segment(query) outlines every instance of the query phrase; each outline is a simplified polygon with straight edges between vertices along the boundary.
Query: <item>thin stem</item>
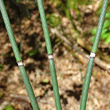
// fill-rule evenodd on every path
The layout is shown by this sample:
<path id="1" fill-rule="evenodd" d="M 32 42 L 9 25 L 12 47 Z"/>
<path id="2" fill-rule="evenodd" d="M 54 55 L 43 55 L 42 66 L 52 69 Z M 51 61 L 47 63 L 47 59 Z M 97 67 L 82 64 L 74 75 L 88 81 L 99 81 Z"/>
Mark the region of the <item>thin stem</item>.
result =
<path id="1" fill-rule="evenodd" d="M 83 86 L 82 96 L 81 101 L 80 110 L 86 110 L 86 105 L 88 93 L 88 91 L 90 83 L 91 76 L 93 67 L 94 60 L 95 56 L 94 56 L 90 57 L 90 58 L 87 69 L 86 74 L 85 80 Z M 103 26 L 105 17 L 106 11 L 108 4 L 108 0 L 104 0 L 103 3 L 101 14 L 99 20 L 97 31 L 94 42 L 92 49 L 92 52 L 91 53 L 95 54 L 97 50 L 100 38 Z"/>
<path id="2" fill-rule="evenodd" d="M 31 102 L 33 109 L 34 110 L 39 110 L 39 109 L 35 96 L 32 88 L 27 74 L 23 64 L 22 61 L 22 59 L 21 59 L 19 51 L 15 40 L 12 28 L 9 20 L 8 15 L 6 10 L 5 5 L 3 0 L 0 0 L 0 8 L 4 22 L 8 33 L 9 39 L 11 43 L 14 53 L 16 60 L 18 63 L 19 68 L 24 82 L 25 86 Z"/>
<path id="3" fill-rule="evenodd" d="M 50 71 L 52 79 L 53 88 L 54 94 L 55 99 L 56 107 L 57 110 L 61 110 L 62 109 L 61 106 L 59 92 L 58 86 L 56 73 L 55 68 L 54 62 L 52 54 L 52 50 L 50 38 L 48 30 L 48 28 L 45 15 L 43 4 L 42 0 L 35 0 L 37 1 L 39 10 L 42 23 L 42 25 L 44 33 L 46 44 L 46 46 L 48 54 L 49 59 Z"/>

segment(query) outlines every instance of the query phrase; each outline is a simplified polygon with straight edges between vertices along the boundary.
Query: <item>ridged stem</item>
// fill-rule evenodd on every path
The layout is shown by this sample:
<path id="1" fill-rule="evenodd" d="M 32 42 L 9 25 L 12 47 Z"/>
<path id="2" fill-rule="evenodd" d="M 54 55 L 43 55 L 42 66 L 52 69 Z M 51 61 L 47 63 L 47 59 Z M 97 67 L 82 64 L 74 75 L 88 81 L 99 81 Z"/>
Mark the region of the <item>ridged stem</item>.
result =
<path id="1" fill-rule="evenodd" d="M 56 107 L 57 110 L 61 110 L 62 109 L 61 106 L 59 92 L 57 80 L 56 72 L 53 58 L 52 54 L 54 53 L 52 53 L 52 49 L 49 33 L 47 24 L 46 19 L 46 18 L 45 14 L 42 0 L 36 0 L 37 2 L 40 14 L 42 25 L 44 33 L 45 40 L 46 42 L 46 46 L 48 54 L 48 56 L 51 56 L 52 58 L 49 58 L 50 73 L 51 73 L 53 87 L 54 95 L 55 99 Z"/>
<path id="2" fill-rule="evenodd" d="M 16 40 L 15 40 L 13 32 L 9 19 L 6 9 L 5 5 L 3 0 L 0 0 L 0 8 L 2 15 L 5 25 L 5 27 L 6 27 L 9 38 L 10 41 L 12 46 L 13 50 L 17 63 L 20 63 L 19 68 L 24 82 L 28 95 L 30 99 L 31 105 L 32 103 L 33 110 L 39 110 L 39 109 L 35 96 L 31 85 L 27 74 L 23 64 L 22 61 L 22 59 L 21 59 L 19 51 L 17 45 Z"/>
<path id="3" fill-rule="evenodd" d="M 96 57 L 90 57 L 87 69 L 85 79 L 83 86 L 82 96 L 81 101 L 80 110 L 86 110 L 86 105 L 88 93 L 88 91 L 90 83 L 91 76 L 93 67 L 94 59 Z M 101 35 L 101 34 L 103 27 L 105 17 L 106 11 L 108 4 L 108 0 L 103 0 L 103 4 L 100 16 L 97 30 L 95 38 L 92 49 L 91 53 L 95 54 L 97 50 L 99 42 Z"/>

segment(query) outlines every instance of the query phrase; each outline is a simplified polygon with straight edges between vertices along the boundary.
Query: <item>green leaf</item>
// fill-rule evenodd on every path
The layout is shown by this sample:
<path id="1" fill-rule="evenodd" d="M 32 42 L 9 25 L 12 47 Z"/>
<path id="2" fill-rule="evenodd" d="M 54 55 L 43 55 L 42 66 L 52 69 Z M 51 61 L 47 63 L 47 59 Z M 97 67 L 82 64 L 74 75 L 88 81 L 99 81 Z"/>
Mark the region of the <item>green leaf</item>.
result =
<path id="1" fill-rule="evenodd" d="M 107 39 L 110 34 L 110 33 L 106 33 L 102 35 L 102 39 Z"/>
<path id="2" fill-rule="evenodd" d="M 48 83 L 49 81 L 49 79 L 45 78 L 43 81 L 43 83 Z"/>
<path id="3" fill-rule="evenodd" d="M 102 36 L 107 33 L 108 29 L 103 29 L 102 32 L 101 36 L 102 34 Z"/>
<path id="4" fill-rule="evenodd" d="M 94 36 L 96 34 L 97 28 L 94 28 L 94 30 L 93 28 L 91 32 Z"/>
<path id="5" fill-rule="evenodd" d="M 29 57 L 30 56 L 34 56 L 37 52 L 37 49 L 34 49 L 28 52 Z"/>
<path id="6" fill-rule="evenodd" d="M 110 33 L 109 36 L 105 41 L 104 43 L 106 44 L 110 43 Z"/>
<path id="7" fill-rule="evenodd" d="M 90 38 L 91 42 L 94 42 L 95 38 L 95 36 L 94 36 Z"/>
<path id="8" fill-rule="evenodd" d="M 17 110 L 11 105 L 6 105 L 4 109 L 5 110 Z"/>
<path id="9" fill-rule="evenodd" d="M 77 0 L 80 5 L 87 4 L 90 2 L 87 0 Z"/>
<path id="10" fill-rule="evenodd" d="M 110 26 L 110 20 L 106 20 L 104 24 L 103 28 L 106 28 Z"/>
<path id="11" fill-rule="evenodd" d="M 74 9 L 74 0 L 67 0 L 67 4 L 70 9 Z"/>
<path id="12" fill-rule="evenodd" d="M 106 13 L 106 18 L 110 18 L 110 13 Z"/>

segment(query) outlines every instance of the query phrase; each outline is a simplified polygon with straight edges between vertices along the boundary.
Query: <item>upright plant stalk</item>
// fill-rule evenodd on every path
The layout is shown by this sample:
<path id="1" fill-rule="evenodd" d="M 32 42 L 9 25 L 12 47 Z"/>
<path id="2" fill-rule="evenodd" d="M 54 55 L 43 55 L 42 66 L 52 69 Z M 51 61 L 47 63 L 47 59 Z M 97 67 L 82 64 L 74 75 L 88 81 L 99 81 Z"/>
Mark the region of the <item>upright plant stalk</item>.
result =
<path id="1" fill-rule="evenodd" d="M 39 110 L 39 109 L 35 96 L 30 83 L 29 79 L 23 64 L 22 61 L 22 59 L 21 59 L 19 51 L 15 40 L 12 28 L 9 20 L 7 12 L 5 7 L 4 2 L 3 0 L 0 0 L 0 8 L 4 22 L 8 33 L 9 39 L 11 43 L 14 53 L 15 57 L 17 62 L 22 76 L 25 86 L 27 90 L 27 92 L 29 96 L 33 109 L 34 110 Z"/>
<path id="2" fill-rule="evenodd" d="M 104 22 L 106 11 L 108 4 L 108 0 L 103 0 L 103 4 L 100 17 L 99 20 L 98 26 L 95 38 L 94 42 L 90 56 L 90 57 L 87 69 L 86 74 L 86 75 L 83 87 L 82 96 L 81 101 L 80 110 L 86 110 L 86 105 L 88 93 L 88 91 L 90 83 L 91 76 L 93 67 L 94 60 L 95 56 L 98 46 L 101 34 Z"/>
<path id="3" fill-rule="evenodd" d="M 50 69 L 52 80 L 54 95 L 55 99 L 56 107 L 57 110 L 61 110 L 62 109 L 61 106 L 59 92 L 57 80 L 56 72 L 54 63 L 52 50 L 50 38 L 48 30 L 48 28 L 45 15 L 43 4 L 42 0 L 35 0 L 37 1 L 39 10 L 42 23 L 42 25 L 44 33 L 46 44 L 47 51 L 48 53 L 49 63 Z"/>

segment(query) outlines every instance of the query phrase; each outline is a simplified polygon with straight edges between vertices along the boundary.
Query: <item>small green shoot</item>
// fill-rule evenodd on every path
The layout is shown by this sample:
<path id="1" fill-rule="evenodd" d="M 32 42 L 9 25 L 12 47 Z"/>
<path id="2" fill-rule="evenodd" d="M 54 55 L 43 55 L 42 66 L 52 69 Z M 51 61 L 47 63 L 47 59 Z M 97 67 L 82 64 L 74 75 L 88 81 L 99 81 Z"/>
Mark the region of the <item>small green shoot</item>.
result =
<path id="1" fill-rule="evenodd" d="M 38 52 L 37 49 L 32 49 L 34 50 L 30 50 L 28 53 L 29 56 L 33 56 Z"/>

